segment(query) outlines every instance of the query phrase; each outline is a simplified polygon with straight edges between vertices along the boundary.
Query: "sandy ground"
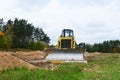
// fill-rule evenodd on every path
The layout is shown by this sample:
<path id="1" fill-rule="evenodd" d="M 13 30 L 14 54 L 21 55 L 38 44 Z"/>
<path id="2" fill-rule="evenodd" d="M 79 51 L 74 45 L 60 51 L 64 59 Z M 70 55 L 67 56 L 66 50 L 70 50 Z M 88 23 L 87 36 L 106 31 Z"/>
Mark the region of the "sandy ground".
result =
<path id="1" fill-rule="evenodd" d="M 20 59 L 24 60 L 24 61 L 36 66 L 42 68 L 46 68 L 50 67 L 51 64 L 48 62 L 42 62 L 42 60 L 44 60 L 46 55 L 47 54 L 41 51 L 29 51 L 25 52 L 21 51 L 18 51 L 12 54 L 12 55 L 19 58 Z"/>
<path id="2" fill-rule="evenodd" d="M 17 52 L 5 52 L 1 51 L 0 54 L 0 71 L 3 71 L 1 70 L 6 69 L 14 67 L 27 67 L 29 69 L 37 68 L 37 67 L 27 62 L 27 61 L 31 60 L 42 59 L 44 58 L 44 54 L 40 51 L 36 51 L 24 52 L 21 51 Z"/>
<path id="3" fill-rule="evenodd" d="M 17 57 L 23 60 L 29 62 L 27 61 L 39 60 L 43 60 L 45 57 L 45 53 L 41 51 L 30 51 L 26 52 L 18 51 L 12 54 L 12 55 Z"/>

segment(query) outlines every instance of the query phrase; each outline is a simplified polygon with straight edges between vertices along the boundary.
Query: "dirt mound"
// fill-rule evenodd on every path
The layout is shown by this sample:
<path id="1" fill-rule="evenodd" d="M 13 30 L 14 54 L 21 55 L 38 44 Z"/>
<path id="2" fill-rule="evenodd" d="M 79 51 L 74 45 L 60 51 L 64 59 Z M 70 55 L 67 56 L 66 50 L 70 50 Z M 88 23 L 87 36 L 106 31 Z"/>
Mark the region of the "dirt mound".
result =
<path id="1" fill-rule="evenodd" d="M 15 53 L 11 55 L 13 55 L 23 60 L 28 62 L 29 61 L 39 60 L 43 60 L 44 59 L 46 54 L 44 52 L 40 51 L 30 51 L 26 52 L 18 51 Z"/>
<path id="2" fill-rule="evenodd" d="M 84 56 L 85 60 L 89 61 L 93 60 L 98 56 L 103 53 L 98 52 L 94 52 L 92 53 L 85 53 Z"/>
<path id="3" fill-rule="evenodd" d="M 30 69 L 37 68 L 35 66 L 28 63 L 18 58 L 11 55 L 12 54 L 14 53 L 12 52 L 2 52 L 1 50 L 0 55 L 0 71 L 3 71 L 1 70 L 6 69 L 14 67 L 26 67 Z"/>

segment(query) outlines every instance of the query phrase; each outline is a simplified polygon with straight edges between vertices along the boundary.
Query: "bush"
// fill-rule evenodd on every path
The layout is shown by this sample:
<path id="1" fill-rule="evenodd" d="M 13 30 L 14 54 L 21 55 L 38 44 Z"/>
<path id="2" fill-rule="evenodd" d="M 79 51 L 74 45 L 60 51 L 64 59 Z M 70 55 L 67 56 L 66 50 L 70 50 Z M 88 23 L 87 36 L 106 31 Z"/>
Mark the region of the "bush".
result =
<path id="1" fill-rule="evenodd" d="M 3 44 L 3 48 L 6 49 L 10 49 L 12 45 L 12 36 L 11 35 L 7 35 L 3 37 L 4 43 Z"/>
<path id="2" fill-rule="evenodd" d="M 0 39 L 0 48 L 6 49 L 10 49 L 12 44 L 12 39 L 11 35 L 7 35 L 1 38 Z"/>
<path id="3" fill-rule="evenodd" d="M 29 48 L 33 50 L 43 50 L 48 46 L 43 42 L 39 42 L 41 41 L 36 42 L 32 41 L 30 43 L 30 47 Z"/>
<path id="4" fill-rule="evenodd" d="M 29 49 L 35 50 L 35 42 L 33 41 L 31 41 L 29 47 Z"/>
<path id="5" fill-rule="evenodd" d="M 0 48 L 3 48 L 4 40 L 3 38 L 0 38 Z"/>

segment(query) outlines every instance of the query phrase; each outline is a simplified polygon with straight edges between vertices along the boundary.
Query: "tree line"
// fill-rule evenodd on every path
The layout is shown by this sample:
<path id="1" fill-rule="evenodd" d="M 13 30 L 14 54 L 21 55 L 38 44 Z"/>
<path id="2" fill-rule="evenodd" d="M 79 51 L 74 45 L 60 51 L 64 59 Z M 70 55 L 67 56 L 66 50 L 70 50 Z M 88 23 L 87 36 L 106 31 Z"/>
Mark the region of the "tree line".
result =
<path id="1" fill-rule="evenodd" d="M 20 19 L 16 18 L 14 21 L 10 20 L 8 20 L 6 24 L 2 26 L 3 28 L 1 32 L 2 32 L 0 35 L 2 35 L 2 33 L 5 33 L 3 34 L 5 35 L 0 37 L 0 48 L 8 49 L 13 48 L 22 48 L 27 49 L 38 50 L 36 49 L 42 50 L 50 43 L 50 39 L 47 35 L 43 30 L 42 28 L 37 27 L 33 26 L 30 22 L 29 24 L 28 21 L 24 19 Z"/>
<path id="2" fill-rule="evenodd" d="M 120 53 L 120 41 L 118 40 L 108 40 L 110 41 L 105 41 L 102 43 L 96 43 L 92 45 L 90 44 L 80 43 L 79 42 L 78 47 L 89 52 L 97 52 L 110 53 Z"/>

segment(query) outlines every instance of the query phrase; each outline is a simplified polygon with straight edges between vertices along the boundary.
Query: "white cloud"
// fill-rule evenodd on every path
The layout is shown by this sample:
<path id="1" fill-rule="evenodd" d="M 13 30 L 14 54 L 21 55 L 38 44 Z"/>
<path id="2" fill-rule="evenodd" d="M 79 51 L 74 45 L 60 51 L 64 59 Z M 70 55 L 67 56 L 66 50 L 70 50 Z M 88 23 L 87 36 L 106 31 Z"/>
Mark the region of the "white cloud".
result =
<path id="1" fill-rule="evenodd" d="M 77 43 L 82 42 L 93 43 L 97 42 L 101 42 L 104 40 L 116 39 L 120 39 L 120 30 L 119 32 L 120 24 L 120 5 L 119 7 L 120 1 L 118 0 L 100 0 L 102 1 L 96 0 L 90 0 L 92 1 L 84 0 L 86 1 L 80 0 L 49 0 L 45 2 L 45 6 L 43 6 L 39 5 L 41 1 L 43 4 L 43 1 L 42 0 L 36 3 L 34 2 L 34 5 L 35 6 L 30 6 L 33 4 L 31 3 L 28 5 L 23 5 L 24 7 L 19 6 L 16 4 L 19 4 L 19 0 L 12 0 L 9 2 L 6 0 L 5 0 L 0 3 L 1 11 L 0 16 L 1 14 L 3 18 L 7 19 L 11 18 L 14 19 L 15 17 L 22 18 L 29 20 L 29 22 L 33 23 L 33 25 L 42 27 L 45 31 L 50 37 L 52 41 L 51 42 L 56 44 L 58 36 L 61 34 L 61 30 L 65 28 L 69 28 L 73 29 L 76 36 Z M 3 7 L 4 5 L 8 5 L 4 7 Z M 29 10 L 25 10 L 29 8 Z M 8 2 L 7 4 L 5 3 Z M 23 8 L 26 7 L 28 8 Z"/>
<path id="2" fill-rule="evenodd" d="M 17 3 L 16 0 L 9 0 L 11 1 L 6 0 L 2 0 L 0 3 L 0 16 L 4 18 L 5 19 L 12 17 L 11 16 L 11 12 L 14 10 Z"/>

